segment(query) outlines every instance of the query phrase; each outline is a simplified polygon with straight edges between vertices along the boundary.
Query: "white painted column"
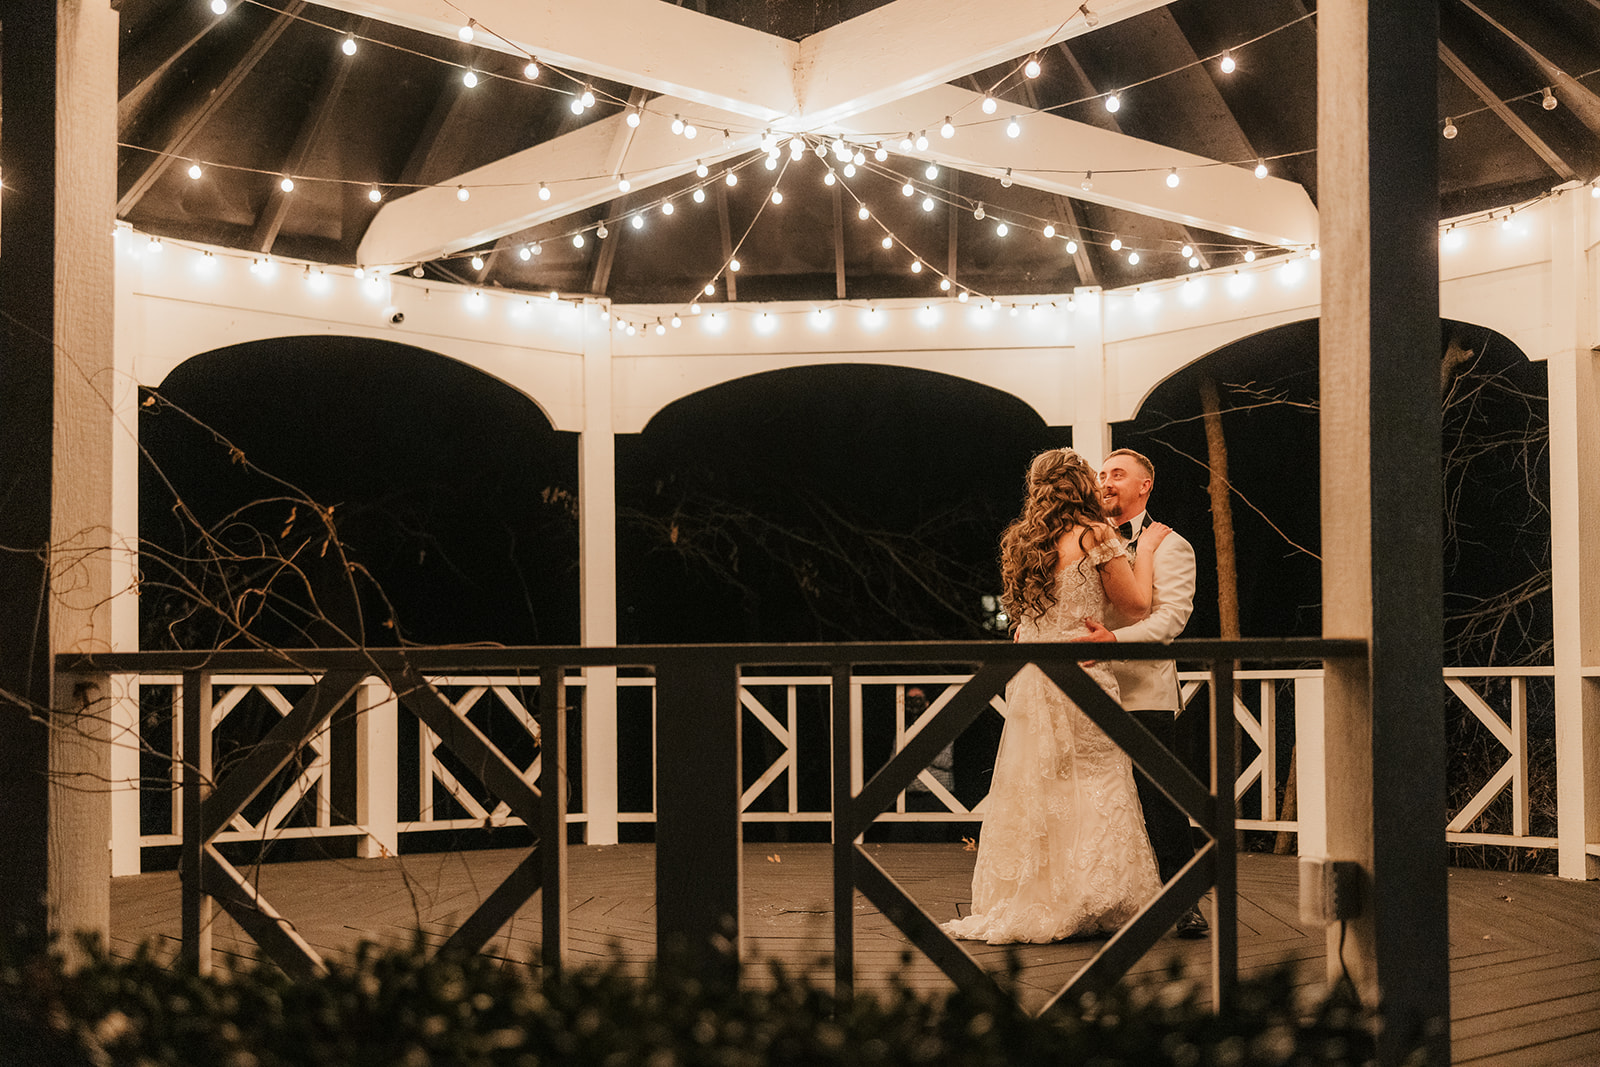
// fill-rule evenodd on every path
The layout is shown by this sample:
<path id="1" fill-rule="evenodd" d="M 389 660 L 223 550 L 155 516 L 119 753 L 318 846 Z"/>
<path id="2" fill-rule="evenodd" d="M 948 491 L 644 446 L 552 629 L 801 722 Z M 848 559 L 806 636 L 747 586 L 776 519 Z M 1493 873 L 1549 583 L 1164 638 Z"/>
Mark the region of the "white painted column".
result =
<path id="1" fill-rule="evenodd" d="M 601 316 L 607 305 L 592 303 L 583 306 L 584 419 L 579 448 L 579 496 L 581 611 L 581 643 L 587 647 L 613 647 L 617 644 L 616 517 L 615 445 L 611 330 Z M 615 668 L 588 668 L 585 672 L 582 760 L 588 844 L 613 844 L 618 841 L 617 735 L 617 672 Z"/>
<path id="2" fill-rule="evenodd" d="M 139 493 L 138 386 L 135 370 L 133 321 L 137 303 L 133 296 L 133 273 L 125 267 L 124 246 L 132 234 L 120 228 L 116 239 L 115 280 L 115 331 L 114 372 L 108 387 L 115 425 L 111 445 L 111 643 L 113 652 L 132 652 L 140 648 L 138 582 Z M 115 676 L 108 691 L 111 738 L 111 872 L 114 877 L 140 873 L 140 694 L 136 676 Z"/>
<path id="3" fill-rule="evenodd" d="M 1323 678 L 1318 677 L 1295 678 L 1294 687 L 1295 717 L 1295 745 L 1297 804 L 1297 852 L 1300 857 L 1328 858 L 1327 802 L 1324 733 L 1325 727 Z"/>
<path id="4" fill-rule="evenodd" d="M 366 835 L 357 841 L 358 858 L 379 858 L 399 855 L 398 834 L 398 769 L 396 755 L 398 740 L 398 701 L 391 687 L 381 679 L 369 678 L 356 690 L 356 801 L 355 820 L 366 829 Z"/>
<path id="5" fill-rule="evenodd" d="M 1581 188 L 1561 195 L 1552 208 L 1552 297 L 1554 342 L 1548 364 L 1550 439 L 1551 517 L 1558 813 L 1558 872 L 1563 878 L 1600 878 L 1600 714 L 1600 484 L 1600 372 L 1594 347 L 1600 343 L 1600 326 L 1597 322 L 1596 215 L 1591 197 Z"/>
<path id="6" fill-rule="evenodd" d="M 1070 323 L 1072 374 L 1065 386 L 1070 392 L 1065 407 L 1072 412 L 1073 447 L 1092 466 L 1098 468 L 1112 448 L 1111 426 L 1108 420 L 1110 381 L 1106 359 L 1105 330 L 1102 293 L 1097 289 L 1078 289 L 1074 295 Z"/>

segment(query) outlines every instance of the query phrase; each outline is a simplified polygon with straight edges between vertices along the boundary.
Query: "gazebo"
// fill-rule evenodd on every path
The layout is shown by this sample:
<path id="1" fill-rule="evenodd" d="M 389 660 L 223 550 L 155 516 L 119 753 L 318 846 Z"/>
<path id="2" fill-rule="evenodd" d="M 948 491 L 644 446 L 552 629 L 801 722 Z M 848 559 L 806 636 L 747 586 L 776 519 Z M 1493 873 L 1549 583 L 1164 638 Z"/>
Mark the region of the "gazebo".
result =
<path id="1" fill-rule="evenodd" d="M 527 394 L 558 428 L 580 434 L 582 646 L 617 645 L 614 443 L 679 397 L 764 370 L 829 363 L 880 363 L 960 376 L 1018 396 L 1094 459 L 1160 380 L 1227 343 L 1285 323 L 1321 318 L 1324 636 L 1361 642 L 1362 656 L 1327 660 L 1321 732 L 1302 758 L 1302 852 L 1308 886 L 1349 876 L 1347 961 L 1363 991 L 1386 1005 L 1386 1059 L 1420 1046 L 1448 1058 L 1442 725 L 1441 652 L 1438 369 L 1440 315 L 1492 328 L 1549 366 L 1560 875 L 1600 875 L 1600 562 L 1600 443 L 1594 155 L 1539 117 L 1560 107 L 1593 131 L 1600 105 L 1556 45 L 1563 4 L 1513 15 L 1492 4 L 1282 4 L 1267 34 L 1240 36 L 1204 3 L 1017 4 L 989 19 L 946 0 L 902 0 L 799 18 L 780 4 L 754 29 L 748 5 L 708 11 L 651 0 L 575 5 L 388 3 L 248 4 L 216 14 L 123 3 L 121 20 L 140 34 L 121 49 L 114 5 L 62 1 L 8 4 L 1 20 L 5 239 L 0 246 L 4 484 L 0 688 L 7 698 L 3 800 L 13 828 L 0 876 L 7 921 L 60 930 L 106 927 L 109 877 L 99 843 L 126 836 L 138 755 L 110 734 L 130 714 L 100 669 L 68 670 L 74 656 L 137 653 L 137 394 L 195 355 L 252 339 L 336 335 L 405 342 L 471 366 Z M 1315 111 L 1314 141 L 1258 149 L 1249 116 L 1197 131 L 1103 119 L 1144 85 L 1105 57 L 1144 44 L 1184 90 L 1221 103 L 1235 65 L 1316 56 L 1316 83 L 1283 90 L 1285 115 Z M 449 76 L 406 160 L 386 166 L 339 103 L 351 74 L 338 63 L 384 50 Z M 254 70 L 272 70 L 272 42 L 299 37 L 326 46 L 286 151 L 268 166 L 254 149 L 228 157 L 220 107 Z M 583 678 L 588 842 L 615 841 L 616 666 L 594 657 Z M 520 137 L 459 119 L 473 80 L 522 93 L 540 86 Z M 1492 116 L 1517 136 L 1497 164 L 1441 172 L 1441 157 Z M 199 46 L 222 20 L 247 15 L 260 23 L 233 61 L 208 74 Z M 1549 83 L 1518 85 L 1464 11 L 1497 28 Z M 149 118 L 181 70 L 210 91 L 163 124 Z M 631 232 L 704 209 L 674 246 L 625 243 Z M 1033 248 L 996 262 L 1003 224 L 1034 238 Z M 236 182 L 219 194 L 191 192 L 221 172 Z M 1035 86 L 1030 63 L 1071 72 Z M 162 129 L 160 144 L 129 140 L 139 130 Z M 298 223 L 294 196 L 321 205 Z M 1265 51 L 1299 33 L 1302 51 Z M 138 869 L 113 849 L 113 875 Z"/>

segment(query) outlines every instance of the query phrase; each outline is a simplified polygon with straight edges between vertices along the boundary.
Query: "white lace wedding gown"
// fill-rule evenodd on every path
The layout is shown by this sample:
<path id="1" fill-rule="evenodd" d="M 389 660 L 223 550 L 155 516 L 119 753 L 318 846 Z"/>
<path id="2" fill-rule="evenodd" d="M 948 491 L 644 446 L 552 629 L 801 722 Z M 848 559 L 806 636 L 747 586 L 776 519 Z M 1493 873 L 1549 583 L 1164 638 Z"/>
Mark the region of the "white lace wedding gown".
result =
<path id="1" fill-rule="evenodd" d="M 971 915 L 942 925 L 956 937 L 997 943 L 1054 941 L 1074 935 L 1114 931 L 1136 914 L 1161 886 L 1133 781 L 1131 760 L 1036 667 L 1027 666 L 1009 683 L 1006 695 L 1006 717 L 979 842 L 973 879 Z M 1126 552 L 1116 538 L 1091 549 L 1088 561 L 1067 565 L 1058 579 L 1057 600 L 1039 619 L 1023 618 L 1017 632 L 1019 641 L 1067 641 L 1087 633 L 1083 618 L 1104 619 L 1108 604 L 1096 566 Z M 1097 663 L 1085 669 L 1114 698 L 1119 691 L 1109 665 Z"/>

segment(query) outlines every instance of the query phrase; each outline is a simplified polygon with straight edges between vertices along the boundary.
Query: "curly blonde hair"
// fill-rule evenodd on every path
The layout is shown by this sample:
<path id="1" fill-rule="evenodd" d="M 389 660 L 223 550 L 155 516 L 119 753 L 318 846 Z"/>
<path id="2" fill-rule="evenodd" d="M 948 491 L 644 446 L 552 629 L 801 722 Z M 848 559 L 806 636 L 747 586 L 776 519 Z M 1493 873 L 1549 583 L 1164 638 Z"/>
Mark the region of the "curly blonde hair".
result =
<path id="1" fill-rule="evenodd" d="M 1002 607 L 1012 621 L 1042 615 L 1055 601 L 1055 579 L 1060 558 L 1058 545 L 1063 532 L 1078 526 L 1081 546 L 1090 526 L 1106 522 L 1095 470 L 1073 449 L 1055 449 L 1034 457 L 1027 474 L 1025 497 L 1021 514 L 1006 528 L 1001 539 Z"/>

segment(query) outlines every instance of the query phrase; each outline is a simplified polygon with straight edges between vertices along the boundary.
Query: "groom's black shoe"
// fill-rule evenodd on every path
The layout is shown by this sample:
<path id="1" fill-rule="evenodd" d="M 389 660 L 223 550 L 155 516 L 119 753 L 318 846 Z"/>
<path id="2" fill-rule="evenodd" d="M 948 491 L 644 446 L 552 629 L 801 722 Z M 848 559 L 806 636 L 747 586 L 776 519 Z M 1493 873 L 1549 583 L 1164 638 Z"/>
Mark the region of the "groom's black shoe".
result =
<path id="1" fill-rule="evenodd" d="M 1177 920 L 1175 927 L 1175 933 L 1177 937 L 1185 939 L 1198 939 L 1206 937 L 1210 930 L 1209 923 L 1197 908 L 1192 907 Z"/>

